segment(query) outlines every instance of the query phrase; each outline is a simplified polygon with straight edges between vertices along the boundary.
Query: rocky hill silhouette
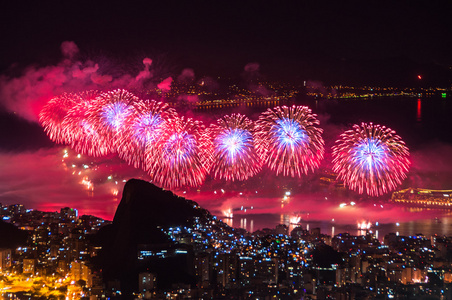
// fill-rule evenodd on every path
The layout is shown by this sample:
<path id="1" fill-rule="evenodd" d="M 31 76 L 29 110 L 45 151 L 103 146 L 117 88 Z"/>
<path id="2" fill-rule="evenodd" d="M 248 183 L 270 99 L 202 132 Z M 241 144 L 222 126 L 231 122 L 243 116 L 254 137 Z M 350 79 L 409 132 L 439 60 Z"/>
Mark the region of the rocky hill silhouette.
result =
<path id="1" fill-rule="evenodd" d="M 160 287 L 170 285 L 175 282 L 191 283 L 191 275 L 187 273 L 180 262 L 169 259 L 165 259 L 165 266 L 159 265 L 159 262 L 154 262 L 146 266 L 141 265 L 137 258 L 139 248 L 145 246 L 151 247 L 156 246 L 168 248 L 174 247 L 175 243 L 162 230 L 162 228 L 192 226 L 194 218 L 201 222 L 206 221 L 213 216 L 206 210 L 199 207 L 195 202 L 179 197 L 148 182 L 136 179 L 131 179 L 125 184 L 122 197 L 115 214 L 112 224 L 101 228 L 94 241 L 102 246 L 97 262 L 102 270 L 105 282 L 120 281 L 121 289 L 126 295 L 128 291 L 136 290 L 139 272 L 147 271 L 157 274 L 158 283 Z"/>
<path id="2" fill-rule="evenodd" d="M 7 223 L 1 220 L 0 221 L 0 248 L 5 248 L 14 249 L 22 245 L 26 245 L 27 240 L 28 236 L 28 232 L 24 230 L 18 229 L 15 225 Z"/>

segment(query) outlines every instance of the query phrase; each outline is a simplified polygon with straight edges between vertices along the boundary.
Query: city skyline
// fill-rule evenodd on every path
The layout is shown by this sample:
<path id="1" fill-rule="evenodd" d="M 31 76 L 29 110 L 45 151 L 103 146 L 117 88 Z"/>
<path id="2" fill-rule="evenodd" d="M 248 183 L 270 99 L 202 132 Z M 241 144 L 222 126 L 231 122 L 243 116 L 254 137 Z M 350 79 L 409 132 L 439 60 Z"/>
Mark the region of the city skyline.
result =
<path id="1" fill-rule="evenodd" d="M 392 232 L 378 238 L 379 224 L 359 230 L 356 235 L 350 232 L 334 232 L 330 235 L 317 227 L 305 228 L 295 221 L 288 226 L 283 224 L 250 232 L 232 228 L 195 202 L 182 198 L 142 180 L 131 179 L 125 184 L 124 193 L 112 223 L 93 216 L 79 215 L 76 209 L 65 207 L 55 212 L 44 212 L 26 209 L 21 205 L 1 206 L 0 214 L 3 219 L 0 229 L 4 235 L 14 234 L 16 238 L 0 241 L 0 290 L 3 296 L 13 299 L 17 297 L 45 297 L 55 299 L 79 299 L 83 297 L 125 299 L 141 296 L 146 299 L 161 299 L 180 297 L 192 297 L 216 299 L 243 297 L 254 298 L 272 295 L 289 299 L 307 298 L 346 297 L 353 299 L 365 296 L 384 299 L 404 296 L 412 299 L 450 298 L 452 277 L 449 247 L 452 242 L 450 237 L 433 234 L 429 236 L 418 232 L 408 235 Z"/>

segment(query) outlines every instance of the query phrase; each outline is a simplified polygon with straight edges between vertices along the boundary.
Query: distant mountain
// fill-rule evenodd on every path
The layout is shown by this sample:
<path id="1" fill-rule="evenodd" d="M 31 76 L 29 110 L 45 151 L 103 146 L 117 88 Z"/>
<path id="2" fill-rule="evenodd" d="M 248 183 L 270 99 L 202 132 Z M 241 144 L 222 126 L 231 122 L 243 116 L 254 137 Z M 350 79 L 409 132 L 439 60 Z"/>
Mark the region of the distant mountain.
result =
<path id="1" fill-rule="evenodd" d="M 203 223 L 213 216 L 208 211 L 199 207 L 195 202 L 179 197 L 152 184 L 141 180 L 131 179 L 124 186 L 123 195 L 114 217 L 112 224 L 101 229 L 95 238 L 102 247 L 98 262 L 103 271 L 105 281 L 119 280 L 124 291 L 135 289 L 138 281 L 138 273 L 143 271 L 137 257 L 139 248 L 156 246 L 170 248 L 176 244 L 164 233 L 161 228 L 192 226 L 194 218 Z M 191 281 L 190 274 L 184 274 L 183 267 L 176 265 L 171 266 L 171 273 L 178 282 Z M 163 274 L 161 266 L 156 265 L 146 269 L 160 274 L 156 277 L 167 278 L 167 274 Z M 180 276 L 176 278 L 175 274 Z"/>

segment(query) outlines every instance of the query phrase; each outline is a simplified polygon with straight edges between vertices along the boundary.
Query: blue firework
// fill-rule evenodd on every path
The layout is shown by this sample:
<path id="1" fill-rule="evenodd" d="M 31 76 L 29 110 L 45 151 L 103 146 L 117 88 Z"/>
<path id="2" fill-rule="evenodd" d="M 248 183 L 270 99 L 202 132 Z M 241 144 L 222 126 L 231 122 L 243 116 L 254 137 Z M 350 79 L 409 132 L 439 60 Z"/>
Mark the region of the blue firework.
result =
<path id="1" fill-rule="evenodd" d="M 262 169 L 262 163 L 256 152 L 253 133 L 254 131 L 254 125 L 246 116 L 239 114 L 234 114 L 225 116 L 217 121 L 217 124 L 211 124 L 209 131 L 213 141 L 213 157 L 214 159 L 211 172 L 215 178 L 230 180 L 245 180 L 253 176 Z"/>
<path id="2" fill-rule="evenodd" d="M 343 180 L 345 185 L 352 190 L 374 196 L 380 196 L 396 188 L 406 176 L 410 164 L 409 157 L 409 152 L 405 144 L 395 132 L 389 128 L 371 123 L 363 123 L 360 125 L 354 125 L 353 129 L 345 131 L 336 142 L 333 148 L 333 171 L 338 172 L 338 180 Z"/>
<path id="3" fill-rule="evenodd" d="M 169 108 L 167 104 L 161 102 L 157 102 L 153 100 L 146 100 L 135 103 L 132 108 L 132 112 L 125 118 L 125 126 L 121 126 L 119 137 L 117 140 L 117 150 L 120 157 L 136 167 L 146 167 L 145 153 L 149 147 L 152 152 L 151 148 L 155 147 L 156 143 L 161 136 L 164 124 L 169 118 L 173 118 L 176 114 L 173 108 Z"/>
<path id="4" fill-rule="evenodd" d="M 323 130 L 317 126 L 320 124 L 316 117 L 309 108 L 304 106 L 278 107 L 263 112 L 256 123 L 257 130 L 255 135 L 257 144 L 258 153 L 264 162 L 269 168 L 277 173 L 286 176 L 299 177 L 319 167 L 320 162 L 323 158 L 324 152 L 324 142 L 321 135 Z"/>

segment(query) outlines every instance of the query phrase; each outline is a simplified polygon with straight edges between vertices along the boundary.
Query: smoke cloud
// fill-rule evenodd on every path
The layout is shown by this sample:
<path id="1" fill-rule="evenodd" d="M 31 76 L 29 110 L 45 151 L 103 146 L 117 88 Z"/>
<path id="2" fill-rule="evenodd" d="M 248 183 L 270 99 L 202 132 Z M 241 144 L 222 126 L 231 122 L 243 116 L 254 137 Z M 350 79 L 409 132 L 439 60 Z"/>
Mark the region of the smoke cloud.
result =
<path id="1" fill-rule="evenodd" d="M 173 80 L 172 77 L 168 77 L 158 84 L 158 88 L 165 92 L 170 91 L 171 89 L 171 85 Z"/>
<path id="2" fill-rule="evenodd" d="M 260 71 L 260 67 L 259 63 L 254 62 L 252 63 L 245 64 L 244 71 L 242 74 L 242 76 L 247 83 L 258 80 L 261 76 Z"/>
<path id="3" fill-rule="evenodd" d="M 245 72 L 250 73 L 255 73 L 259 72 L 260 66 L 258 63 L 249 63 L 245 65 L 244 70 Z"/>
<path id="4" fill-rule="evenodd" d="M 412 164 L 409 172 L 407 181 L 409 186 L 414 187 L 433 189 L 439 190 L 452 188 L 452 145 L 438 142 L 433 142 L 435 143 L 425 145 L 419 149 L 411 152 L 411 158 Z"/>
<path id="5" fill-rule="evenodd" d="M 190 83 L 194 81 L 195 79 L 195 75 L 194 70 L 190 68 L 185 68 L 187 69 L 183 69 L 181 73 L 177 78 L 178 81 L 181 82 L 186 83 Z"/>
<path id="6" fill-rule="evenodd" d="M 79 53 L 79 49 L 78 47 L 74 42 L 70 41 L 66 41 L 61 44 L 61 51 L 63 56 L 71 60 Z"/>
<path id="7" fill-rule="evenodd" d="M 39 113 L 42 108 L 51 98 L 66 92 L 77 92 L 87 90 L 102 90 L 118 88 L 138 89 L 154 87 L 155 83 L 148 81 L 153 78 L 151 69 L 152 61 L 150 58 L 143 58 L 144 69 L 135 76 L 128 74 L 122 74 L 118 76 L 110 74 L 103 70 L 100 64 L 90 60 L 83 61 L 75 59 L 79 56 L 79 49 L 75 43 L 71 41 L 66 41 L 61 44 L 61 50 L 62 58 L 60 62 L 55 65 L 45 66 L 30 66 L 23 70 L 19 76 L 0 75 L 0 106 L 10 112 L 16 113 L 19 116 L 29 121 L 37 122 Z M 171 83 L 169 80 L 163 82 L 164 88 L 169 88 Z"/>
<path id="8" fill-rule="evenodd" d="M 139 73 L 135 79 L 137 81 L 144 80 L 152 77 L 151 73 L 149 70 L 152 63 L 152 59 L 148 58 L 144 58 L 143 61 L 144 66 L 145 64 L 145 69 Z"/>
<path id="9" fill-rule="evenodd" d="M 55 211 L 67 206 L 77 208 L 81 214 L 89 214 L 111 220 L 121 197 L 121 193 L 124 183 L 123 181 L 133 177 L 146 179 L 144 172 L 122 163 L 119 159 L 108 157 L 94 159 L 87 156 L 76 157 L 75 153 L 69 151 L 69 157 L 63 159 L 64 147 L 49 148 L 31 152 L 13 153 L 0 153 L 0 203 L 6 205 L 18 203 L 23 204 L 28 208 L 46 211 Z M 108 178 L 113 174 L 120 174 L 121 178 Z M 83 164 L 91 167 L 84 169 Z M 93 184 L 90 188 L 88 182 Z"/>
<path id="10" fill-rule="evenodd" d="M 180 95 L 177 99 L 179 102 L 188 103 L 190 104 L 195 103 L 199 101 L 199 99 L 198 95 Z"/>

